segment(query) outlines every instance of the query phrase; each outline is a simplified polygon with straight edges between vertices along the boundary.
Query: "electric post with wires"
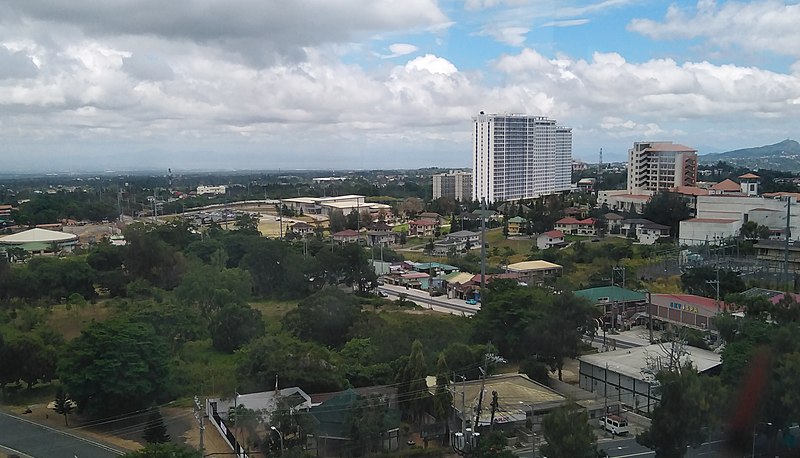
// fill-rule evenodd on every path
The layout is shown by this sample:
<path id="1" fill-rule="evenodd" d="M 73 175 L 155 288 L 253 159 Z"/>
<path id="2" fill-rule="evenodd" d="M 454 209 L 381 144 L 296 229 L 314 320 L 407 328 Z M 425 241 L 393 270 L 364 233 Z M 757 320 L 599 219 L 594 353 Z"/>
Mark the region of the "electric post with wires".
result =
<path id="1" fill-rule="evenodd" d="M 204 436 L 205 426 L 204 422 L 205 416 L 205 410 L 203 405 L 201 404 L 199 396 L 194 396 L 194 401 L 195 405 L 194 416 L 199 426 L 199 450 L 202 456 L 204 452 Z"/>

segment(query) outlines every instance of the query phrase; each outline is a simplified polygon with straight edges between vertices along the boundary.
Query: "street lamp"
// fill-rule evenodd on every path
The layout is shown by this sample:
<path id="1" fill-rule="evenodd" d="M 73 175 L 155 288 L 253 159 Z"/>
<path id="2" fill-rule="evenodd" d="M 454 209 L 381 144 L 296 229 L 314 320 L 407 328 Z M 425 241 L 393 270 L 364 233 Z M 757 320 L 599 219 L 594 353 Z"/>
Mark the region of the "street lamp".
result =
<path id="1" fill-rule="evenodd" d="M 271 426 L 271 428 L 270 429 L 274 431 L 278 434 L 280 441 L 281 454 L 283 454 L 284 450 L 284 440 L 283 435 L 275 426 Z"/>

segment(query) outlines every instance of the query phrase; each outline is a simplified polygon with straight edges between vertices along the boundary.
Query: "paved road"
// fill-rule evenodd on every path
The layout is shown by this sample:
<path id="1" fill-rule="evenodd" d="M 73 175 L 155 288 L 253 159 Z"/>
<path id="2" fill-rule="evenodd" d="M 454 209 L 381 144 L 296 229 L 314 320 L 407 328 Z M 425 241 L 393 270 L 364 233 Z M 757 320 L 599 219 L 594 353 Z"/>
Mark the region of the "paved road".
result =
<path id="1" fill-rule="evenodd" d="M 111 447 L 58 430 L 31 422 L 25 419 L 6 414 L 0 412 L 0 448 L 8 449 L 10 452 L 34 458 L 115 458 L 123 453 Z"/>
<path id="2" fill-rule="evenodd" d="M 397 297 L 401 294 L 405 294 L 408 300 L 412 301 L 421 306 L 431 308 L 435 310 L 452 313 L 464 314 L 468 316 L 473 315 L 479 310 L 480 305 L 467 305 L 464 300 L 453 299 L 449 299 L 443 296 L 431 297 L 427 291 L 415 289 L 405 289 L 404 287 L 393 285 L 383 285 L 378 287 L 378 290 L 387 294 L 393 297 Z"/>
<path id="3" fill-rule="evenodd" d="M 655 457 L 655 452 L 637 443 L 634 437 L 625 437 L 612 440 L 602 440 L 598 441 L 598 448 L 605 450 L 609 457 L 620 458 L 640 458 Z M 685 456 L 688 458 L 709 458 L 719 456 L 722 440 L 715 440 L 713 439 L 696 448 L 689 448 Z"/>

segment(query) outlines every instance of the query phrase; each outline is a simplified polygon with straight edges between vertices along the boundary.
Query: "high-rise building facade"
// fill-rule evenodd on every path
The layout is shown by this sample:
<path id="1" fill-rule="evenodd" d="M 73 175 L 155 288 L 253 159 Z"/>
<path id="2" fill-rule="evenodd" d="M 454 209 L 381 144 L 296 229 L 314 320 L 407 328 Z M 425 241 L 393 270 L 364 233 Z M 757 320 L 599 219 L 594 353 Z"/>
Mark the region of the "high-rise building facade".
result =
<path id="1" fill-rule="evenodd" d="M 697 171 L 698 165 L 697 150 L 686 146 L 669 142 L 635 142 L 633 146 L 628 153 L 628 167 L 627 190 L 632 193 L 647 191 L 655 192 L 680 186 L 695 186 L 697 181 Z"/>
<path id="2" fill-rule="evenodd" d="M 437 174 L 433 175 L 433 199 L 444 197 L 451 198 L 461 201 L 472 201 L 472 173 L 461 171 L 451 171 L 448 173 Z"/>
<path id="3" fill-rule="evenodd" d="M 555 120 L 544 117 L 519 114 L 486 114 L 482 112 L 474 118 L 473 143 L 473 174 L 472 191 L 474 200 L 491 202 L 528 199 L 569 190 L 571 182 L 572 152 L 572 128 L 558 126 Z"/>

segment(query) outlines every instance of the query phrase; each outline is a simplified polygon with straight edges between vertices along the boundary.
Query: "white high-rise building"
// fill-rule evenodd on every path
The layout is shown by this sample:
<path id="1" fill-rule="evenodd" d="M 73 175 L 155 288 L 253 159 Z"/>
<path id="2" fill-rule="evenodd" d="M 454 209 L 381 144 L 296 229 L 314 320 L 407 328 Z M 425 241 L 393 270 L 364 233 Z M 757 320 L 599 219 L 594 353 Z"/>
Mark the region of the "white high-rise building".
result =
<path id="1" fill-rule="evenodd" d="M 545 117 L 516 114 L 486 114 L 482 112 L 474 118 L 473 145 L 473 176 L 472 189 L 473 199 L 480 201 L 484 199 L 488 202 L 528 199 L 569 190 L 571 185 L 572 151 L 572 129 L 556 125 L 556 121 Z"/>
<path id="2" fill-rule="evenodd" d="M 455 199 L 461 201 L 472 201 L 472 173 L 463 171 L 451 171 L 448 173 L 434 174 L 432 178 L 433 190 L 433 199 L 444 197 Z"/>
<path id="3" fill-rule="evenodd" d="M 627 189 L 629 193 L 636 193 L 644 191 L 656 192 L 665 189 L 675 188 L 679 186 L 695 186 L 697 179 L 697 169 L 698 163 L 697 150 L 686 146 L 669 142 L 635 142 L 633 146 L 629 151 Z"/>

